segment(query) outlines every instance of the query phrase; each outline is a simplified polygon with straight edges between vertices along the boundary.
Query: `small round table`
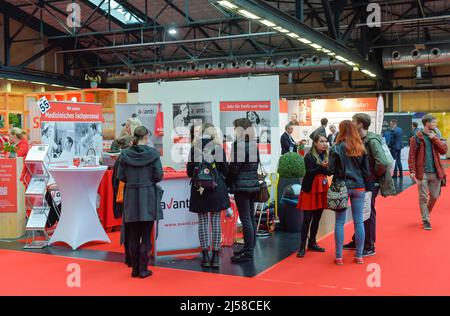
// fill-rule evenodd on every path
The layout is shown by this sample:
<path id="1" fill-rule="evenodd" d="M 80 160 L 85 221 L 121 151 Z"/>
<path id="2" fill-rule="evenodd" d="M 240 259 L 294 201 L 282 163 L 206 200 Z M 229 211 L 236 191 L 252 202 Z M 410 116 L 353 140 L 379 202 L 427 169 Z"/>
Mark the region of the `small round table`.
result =
<path id="1" fill-rule="evenodd" d="M 59 221 L 54 233 L 48 243 L 63 242 L 71 246 L 73 250 L 88 242 L 95 241 L 100 241 L 110 243 L 109 239 L 99 220 L 96 209 L 97 191 L 103 175 L 107 169 L 107 166 L 97 166 L 93 167 L 50 167 L 49 170 L 57 184 L 61 195 L 61 202 L 62 208 Z"/>

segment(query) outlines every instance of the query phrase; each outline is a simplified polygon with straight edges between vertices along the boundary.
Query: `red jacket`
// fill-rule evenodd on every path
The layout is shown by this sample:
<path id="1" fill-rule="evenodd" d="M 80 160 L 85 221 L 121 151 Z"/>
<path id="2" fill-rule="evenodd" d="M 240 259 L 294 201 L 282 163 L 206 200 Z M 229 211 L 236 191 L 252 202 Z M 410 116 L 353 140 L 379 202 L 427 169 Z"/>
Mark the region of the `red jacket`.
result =
<path id="1" fill-rule="evenodd" d="M 25 137 L 21 139 L 20 140 L 16 145 L 17 158 L 18 157 L 26 157 L 29 149 L 29 145 L 27 140 Z"/>
<path id="2" fill-rule="evenodd" d="M 408 161 L 410 173 L 415 173 L 416 178 L 419 180 L 423 180 L 425 164 L 425 144 L 424 137 L 421 131 L 416 132 L 417 139 L 414 135 L 410 139 L 410 148 Z M 447 154 L 447 145 L 441 141 L 437 136 L 431 140 L 432 144 L 432 148 L 434 161 L 438 178 L 442 180 L 446 177 L 444 169 L 441 163 L 440 155 Z"/>

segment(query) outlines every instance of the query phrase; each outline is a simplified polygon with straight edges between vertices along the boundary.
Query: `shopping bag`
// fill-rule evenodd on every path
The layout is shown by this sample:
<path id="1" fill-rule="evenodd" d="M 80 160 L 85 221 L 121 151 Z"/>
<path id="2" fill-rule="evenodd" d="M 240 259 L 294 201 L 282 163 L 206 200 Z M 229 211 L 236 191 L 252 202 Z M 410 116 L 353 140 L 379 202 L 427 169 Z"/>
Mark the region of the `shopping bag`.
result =
<path id="1" fill-rule="evenodd" d="M 124 197 L 125 183 L 121 181 L 119 181 L 119 184 L 116 199 L 116 203 L 124 204 L 123 203 Z"/>
<path id="2" fill-rule="evenodd" d="M 163 136 L 164 134 L 164 126 L 163 117 L 163 113 L 161 110 L 161 105 L 159 105 L 158 111 L 156 115 L 155 124 L 154 136 Z"/>
<path id="3" fill-rule="evenodd" d="M 237 224 L 238 214 L 236 205 L 233 197 L 230 197 L 230 204 L 234 214 L 230 217 L 226 217 L 225 212 L 221 212 L 221 246 L 233 246 L 236 238 L 237 228 Z"/>
<path id="4" fill-rule="evenodd" d="M 371 212 L 371 208 L 372 192 L 368 191 L 365 192 L 365 197 L 363 213 L 363 221 L 369 220 Z"/>

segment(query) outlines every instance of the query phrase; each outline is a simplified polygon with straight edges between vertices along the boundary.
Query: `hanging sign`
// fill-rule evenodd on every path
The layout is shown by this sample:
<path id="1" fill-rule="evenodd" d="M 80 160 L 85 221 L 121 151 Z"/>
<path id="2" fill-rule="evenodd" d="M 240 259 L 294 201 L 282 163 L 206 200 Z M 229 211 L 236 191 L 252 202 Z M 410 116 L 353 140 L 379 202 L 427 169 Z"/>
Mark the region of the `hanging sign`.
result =
<path id="1" fill-rule="evenodd" d="M 37 104 L 42 114 L 46 113 L 50 108 L 50 105 L 48 101 L 44 95 L 42 98 L 37 101 Z"/>

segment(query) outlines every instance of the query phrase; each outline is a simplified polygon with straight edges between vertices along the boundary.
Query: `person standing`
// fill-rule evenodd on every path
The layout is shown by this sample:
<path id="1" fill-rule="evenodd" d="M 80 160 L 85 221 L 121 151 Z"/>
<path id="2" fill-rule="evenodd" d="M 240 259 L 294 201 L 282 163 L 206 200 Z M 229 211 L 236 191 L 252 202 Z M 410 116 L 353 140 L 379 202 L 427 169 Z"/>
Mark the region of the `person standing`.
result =
<path id="1" fill-rule="evenodd" d="M 403 131 L 397 124 L 397 120 L 393 118 L 390 122 L 391 130 L 391 134 L 389 146 L 391 150 L 393 157 L 395 160 L 395 164 L 393 177 L 397 177 L 397 170 L 399 171 L 398 175 L 401 179 L 403 176 L 403 170 L 401 158 L 401 151 L 403 147 L 402 141 Z"/>
<path id="2" fill-rule="evenodd" d="M 419 130 L 420 132 L 420 127 L 419 129 L 418 124 L 417 122 L 412 122 L 412 135 L 410 136 L 414 136 Z"/>
<path id="3" fill-rule="evenodd" d="M 330 125 L 329 130 L 330 128 L 331 133 L 328 135 L 328 139 L 329 146 L 333 146 L 335 143 L 336 139 L 338 135 L 339 134 L 335 125 Z"/>
<path id="4" fill-rule="evenodd" d="M 187 165 L 187 175 L 192 178 L 189 210 L 198 214 L 199 222 L 198 231 L 202 254 L 202 267 L 219 268 L 219 255 L 221 239 L 221 223 L 220 221 L 221 211 L 229 208 L 230 204 L 225 179 L 228 174 L 228 167 L 221 140 L 217 134 L 216 129 L 211 123 L 204 123 L 202 127 L 191 148 L 189 158 Z M 206 170 L 208 174 L 212 174 L 212 187 L 198 181 L 198 175 Z M 210 233 L 209 217 L 211 218 L 212 238 L 212 256 L 210 260 L 208 249 L 209 245 L 208 240 Z"/>
<path id="5" fill-rule="evenodd" d="M 11 143 L 11 144 L 15 145 L 16 149 L 16 153 L 17 157 L 26 157 L 28 153 L 29 149 L 29 145 L 27 139 L 27 133 L 26 131 L 16 127 L 13 127 L 9 132 L 9 139 Z"/>
<path id="6" fill-rule="evenodd" d="M 410 138 L 410 147 L 408 163 L 410 172 L 410 177 L 418 183 L 419 197 L 419 202 L 424 230 L 432 230 L 430 219 L 430 214 L 436 202 L 440 195 L 441 189 L 446 183 L 446 176 L 445 171 L 441 163 L 440 156 L 447 152 L 447 145 L 440 140 L 437 136 L 435 129 L 437 125 L 437 119 L 433 116 L 428 114 L 423 117 L 422 122 L 424 126 L 423 130 L 418 132 Z"/>
<path id="7" fill-rule="evenodd" d="M 235 129 L 236 139 L 231 148 L 231 160 L 229 164 L 229 173 L 227 181 L 231 193 L 233 193 L 238 211 L 240 220 L 242 222 L 244 239 L 244 247 L 231 258 L 231 262 L 235 263 L 253 260 L 257 232 L 256 223 L 254 216 L 255 211 L 254 202 L 254 194 L 259 191 L 260 186 L 258 179 L 258 164 L 260 161 L 256 138 L 254 129 L 250 120 L 246 118 L 234 120 L 233 124 Z"/>
<path id="8" fill-rule="evenodd" d="M 285 126 L 285 131 L 282 135 L 280 140 L 281 146 L 281 153 L 282 155 L 289 152 L 297 152 L 298 141 L 296 143 L 292 136 L 293 130 L 293 125 L 290 123 Z"/>
<path id="9" fill-rule="evenodd" d="M 366 179 L 366 191 L 372 192 L 370 217 L 364 223 L 365 237 L 363 257 L 376 255 L 375 247 L 376 235 L 376 211 L 375 206 L 376 198 L 381 190 L 383 196 L 395 195 L 396 191 L 395 186 L 390 173 L 390 164 L 382 147 L 382 140 L 380 136 L 368 131 L 371 121 L 371 117 L 365 113 L 358 113 L 353 116 L 353 122 L 364 144 L 368 157 L 370 170 L 370 174 Z M 350 242 L 342 247 L 347 250 L 356 249 L 355 234 Z"/>
<path id="10" fill-rule="evenodd" d="M 326 118 L 322 118 L 321 121 L 321 126 L 312 132 L 309 136 L 311 140 L 314 140 L 315 135 L 318 134 L 325 135 L 323 136 L 327 137 L 326 130 L 326 128 L 328 124 L 328 119 Z"/>
<path id="11" fill-rule="evenodd" d="M 325 252 L 325 249 L 320 247 L 317 243 L 316 238 L 323 209 L 327 208 L 327 201 L 328 183 L 327 176 L 328 172 L 327 168 L 328 164 L 327 139 L 325 136 L 318 134 L 315 137 L 312 149 L 305 156 L 305 163 L 306 173 L 302 182 L 301 191 L 297 207 L 299 210 L 304 212 L 303 223 L 301 233 L 301 241 L 297 257 L 304 257 L 306 245 L 309 233 L 308 251 Z"/>
<path id="12" fill-rule="evenodd" d="M 151 249 L 151 234 L 154 221 L 163 219 L 163 215 L 160 198 L 160 193 L 156 185 L 163 177 L 163 171 L 159 152 L 155 149 L 147 146 L 149 139 L 149 131 L 143 126 L 138 126 L 134 132 L 134 136 L 133 145 L 129 148 L 122 151 L 119 160 L 118 175 L 118 179 L 125 182 L 124 202 L 123 206 L 124 216 L 124 220 L 129 230 L 129 246 L 132 268 L 132 277 L 136 277 L 145 278 L 152 275 L 152 271 L 148 270 L 149 252 Z"/>
<path id="13" fill-rule="evenodd" d="M 365 197 L 365 179 L 370 175 L 369 164 L 365 148 L 356 128 L 350 120 L 345 120 L 340 123 L 339 128 L 340 132 L 335 145 L 330 150 L 328 169 L 328 173 L 333 175 L 333 182 L 338 184 L 344 182 L 346 186 L 348 194 L 350 200 L 355 232 L 356 250 L 354 261 L 359 264 L 364 264 L 363 251 L 365 235 L 363 221 L 363 212 Z M 335 237 L 336 253 L 335 263 L 339 265 L 343 264 L 342 256 L 344 236 L 344 227 L 346 216 L 346 209 L 336 211 Z"/>

